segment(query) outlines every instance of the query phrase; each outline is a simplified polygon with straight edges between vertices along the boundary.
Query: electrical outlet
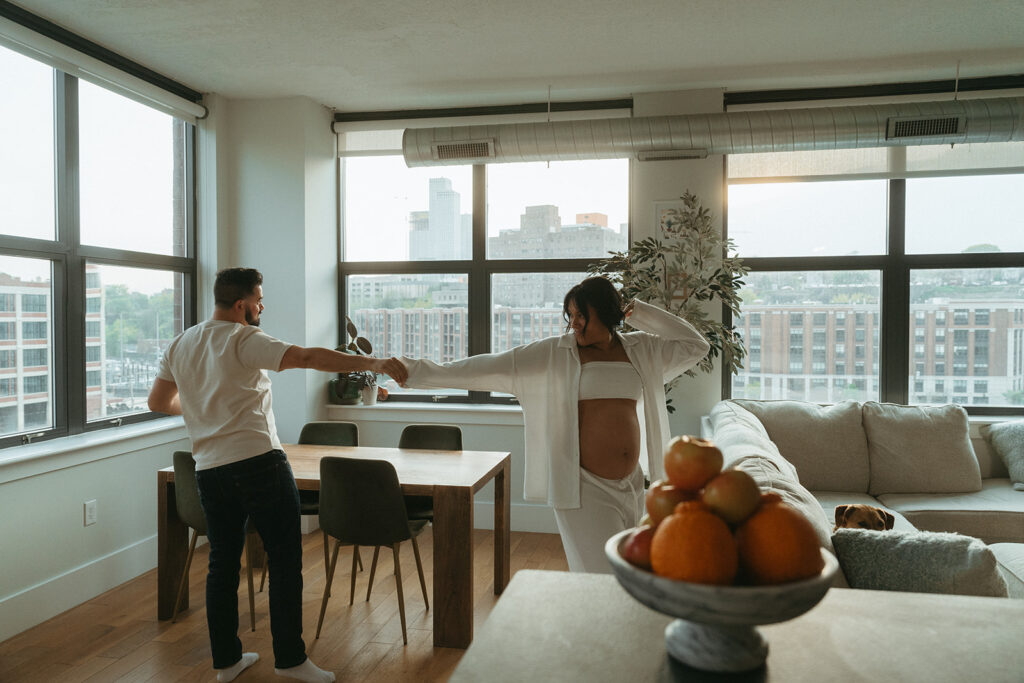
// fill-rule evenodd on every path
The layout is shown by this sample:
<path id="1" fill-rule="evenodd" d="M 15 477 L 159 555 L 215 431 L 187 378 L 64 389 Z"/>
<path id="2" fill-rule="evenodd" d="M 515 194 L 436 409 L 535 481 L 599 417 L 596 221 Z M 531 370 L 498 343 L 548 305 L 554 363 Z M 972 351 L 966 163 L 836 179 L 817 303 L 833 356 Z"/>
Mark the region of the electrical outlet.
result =
<path id="1" fill-rule="evenodd" d="M 94 525 L 97 521 L 97 502 L 94 498 L 94 500 L 85 501 L 83 505 L 84 509 L 84 526 Z"/>

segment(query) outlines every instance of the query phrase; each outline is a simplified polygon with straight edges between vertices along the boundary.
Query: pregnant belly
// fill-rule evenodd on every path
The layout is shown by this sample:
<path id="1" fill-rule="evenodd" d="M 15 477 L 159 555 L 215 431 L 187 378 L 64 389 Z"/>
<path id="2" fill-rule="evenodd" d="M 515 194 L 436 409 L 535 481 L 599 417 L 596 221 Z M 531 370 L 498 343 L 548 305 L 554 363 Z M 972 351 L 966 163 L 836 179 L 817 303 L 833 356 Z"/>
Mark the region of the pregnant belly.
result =
<path id="1" fill-rule="evenodd" d="M 609 479 L 622 479 L 633 472 L 639 459 L 640 441 L 640 427 L 636 412 L 636 402 L 628 399 L 592 399 L 579 401 L 579 425 L 580 465 L 597 476 Z"/>

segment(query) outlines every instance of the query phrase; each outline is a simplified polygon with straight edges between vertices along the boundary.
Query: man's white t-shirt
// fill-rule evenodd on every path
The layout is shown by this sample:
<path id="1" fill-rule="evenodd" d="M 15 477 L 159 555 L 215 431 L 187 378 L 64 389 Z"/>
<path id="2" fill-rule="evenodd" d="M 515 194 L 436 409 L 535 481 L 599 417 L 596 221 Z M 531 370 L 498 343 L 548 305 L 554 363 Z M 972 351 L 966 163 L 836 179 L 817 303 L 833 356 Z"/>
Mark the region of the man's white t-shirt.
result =
<path id="1" fill-rule="evenodd" d="M 278 370 L 283 356 L 291 345 L 268 335 L 257 327 L 226 321 L 208 320 L 190 328 L 173 340 L 163 356 L 157 377 L 177 384 L 183 416 L 190 435 L 197 471 L 235 462 L 281 448 L 272 411 L 271 384 L 267 370 Z"/>

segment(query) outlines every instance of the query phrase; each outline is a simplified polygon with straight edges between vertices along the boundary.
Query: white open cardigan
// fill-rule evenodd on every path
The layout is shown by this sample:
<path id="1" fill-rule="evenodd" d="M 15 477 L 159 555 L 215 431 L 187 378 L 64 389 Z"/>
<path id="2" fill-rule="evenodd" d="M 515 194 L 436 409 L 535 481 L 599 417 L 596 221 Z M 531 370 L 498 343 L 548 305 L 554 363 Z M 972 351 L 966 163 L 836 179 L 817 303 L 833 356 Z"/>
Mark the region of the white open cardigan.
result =
<path id="1" fill-rule="evenodd" d="M 525 446 L 524 499 L 531 502 L 546 502 L 556 508 L 576 508 L 580 507 L 578 425 L 579 355 L 574 335 L 570 333 L 557 337 L 551 337 L 495 354 L 483 354 L 441 365 L 428 360 L 401 359 L 409 370 L 407 385 L 413 388 L 453 388 L 511 393 L 518 398 L 524 414 Z M 656 406 L 654 410 L 644 410 L 645 444 L 658 444 L 655 448 L 647 448 L 647 470 L 652 480 L 664 477 L 662 448 L 670 437 L 664 384 L 692 367 L 709 352 L 710 345 L 690 323 L 656 306 L 637 301 L 627 322 L 639 331 L 620 335 L 627 356 L 643 381 L 643 406 Z"/>

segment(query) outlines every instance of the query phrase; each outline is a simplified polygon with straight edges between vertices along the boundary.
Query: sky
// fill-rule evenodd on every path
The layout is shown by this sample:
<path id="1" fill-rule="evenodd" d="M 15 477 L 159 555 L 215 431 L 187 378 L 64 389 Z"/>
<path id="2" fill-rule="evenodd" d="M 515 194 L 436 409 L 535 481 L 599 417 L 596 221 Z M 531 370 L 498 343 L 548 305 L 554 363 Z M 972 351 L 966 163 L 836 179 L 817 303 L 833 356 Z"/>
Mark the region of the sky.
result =
<path id="1" fill-rule="evenodd" d="M 728 231 L 741 257 L 794 256 L 817 256 L 885 253 L 887 184 L 883 179 L 821 182 L 738 184 L 729 185 Z M 958 253 L 976 244 L 994 244 L 1002 251 L 1024 251 L 1024 175 L 988 175 L 907 179 L 906 232 L 908 253 Z"/>
<path id="2" fill-rule="evenodd" d="M 173 118 L 84 81 L 79 81 L 80 224 L 83 243 L 160 254 L 172 254 L 173 216 Z M 0 233 L 45 239 L 55 238 L 53 146 L 53 69 L 0 46 L 0 182 Z M 152 295 L 158 282 L 169 279 L 171 275 L 136 269 L 120 269 L 119 278 L 135 290 Z M 30 278 L 38 276 L 40 264 L 23 259 L 6 259 L 2 261 L 16 271 L 10 274 Z"/>
<path id="3" fill-rule="evenodd" d="M 346 158 L 345 219 L 346 223 L 345 242 L 347 259 L 356 261 L 375 260 L 403 260 L 408 258 L 409 214 L 413 211 L 426 211 L 429 207 L 429 179 L 442 177 L 452 180 L 452 189 L 460 193 L 461 213 L 472 213 L 472 167 L 407 168 L 401 156 Z M 628 221 L 628 162 L 623 159 L 585 162 L 528 163 L 488 165 L 488 235 L 497 235 L 501 229 L 519 229 L 521 216 L 527 206 L 551 204 L 558 206 L 563 225 L 575 223 L 576 213 L 598 212 L 608 215 L 608 227 L 617 230 L 620 224 Z"/>

